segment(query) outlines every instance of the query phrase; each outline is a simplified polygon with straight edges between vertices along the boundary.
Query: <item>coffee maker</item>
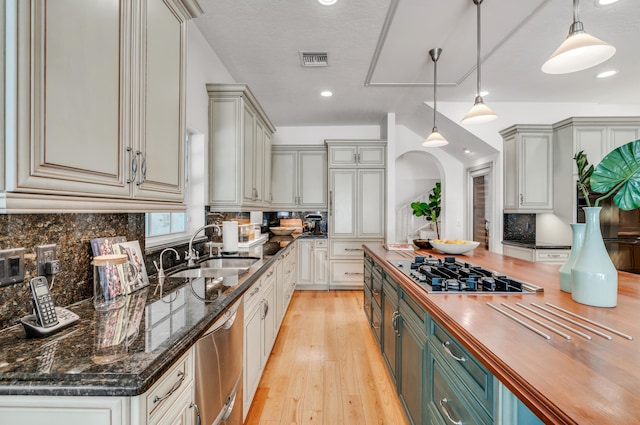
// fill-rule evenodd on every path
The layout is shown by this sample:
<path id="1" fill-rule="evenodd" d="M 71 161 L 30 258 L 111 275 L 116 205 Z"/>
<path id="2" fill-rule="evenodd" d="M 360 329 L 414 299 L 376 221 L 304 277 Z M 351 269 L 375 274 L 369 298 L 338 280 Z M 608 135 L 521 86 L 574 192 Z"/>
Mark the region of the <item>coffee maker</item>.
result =
<path id="1" fill-rule="evenodd" d="M 305 225 L 308 233 L 315 234 L 319 234 L 323 233 L 322 231 L 321 224 L 322 216 L 318 214 L 309 214 L 305 216 Z"/>

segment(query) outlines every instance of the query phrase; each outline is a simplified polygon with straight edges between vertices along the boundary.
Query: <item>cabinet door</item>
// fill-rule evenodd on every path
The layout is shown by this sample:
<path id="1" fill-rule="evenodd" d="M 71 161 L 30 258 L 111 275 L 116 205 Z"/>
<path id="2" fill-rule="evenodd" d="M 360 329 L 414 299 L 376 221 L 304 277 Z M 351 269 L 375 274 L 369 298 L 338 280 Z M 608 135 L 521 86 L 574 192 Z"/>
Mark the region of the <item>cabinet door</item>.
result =
<path id="1" fill-rule="evenodd" d="M 358 153 L 357 157 L 358 167 L 385 167 L 385 146 L 359 146 L 357 152 Z"/>
<path id="2" fill-rule="evenodd" d="M 363 287 L 364 283 L 364 271 L 363 260 L 346 261 L 342 260 L 334 260 L 330 262 L 330 282 L 329 280 L 330 289 L 359 289 Z"/>
<path id="3" fill-rule="evenodd" d="M 396 360 L 397 342 L 400 335 L 396 332 L 397 326 L 398 300 L 397 290 L 387 283 L 387 279 L 385 279 L 385 283 L 383 284 L 382 309 L 382 354 L 394 384 L 397 384 L 396 371 Z"/>
<path id="4" fill-rule="evenodd" d="M 319 248 L 315 247 L 313 253 L 314 263 L 313 267 L 314 275 L 314 283 L 320 285 L 325 285 L 328 283 L 327 278 L 328 278 L 327 273 L 328 275 L 327 247 Z"/>
<path id="5" fill-rule="evenodd" d="M 303 285 L 310 285 L 314 283 L 313 268 L 313 253 L 314 249 L 312 240 L 298 240 L 298 261 L 299 267 L 298 284 Z"/>
<path id="6" fill-rule="evenodd" d="M 136 197 L 183 201 L 184 173 L 185 121 L 185 70 L 186 40 L 186 26 L 177 11 L 166 2 L 146 1 L 146 32 L 142 49 L 144 77 L 140 95 L 142 114 L 145 118 L 141 124 L 141 135 L 140 145 L 134 153 L 138 158 L 138 171 L 134 191 Z"/>
<path id="7" fill-rule="evenodd" d="M 249 204 L 251 204 L 256 198 L 256 193 L 254 183 L 254 150 L 255 142 L 256 120 L 255 113 L 250 109 L 248 105 L 244 104 L 243 111 L 243 135 L 242 146 L 243 164 L 242 173 L 243 179 L 242 186 L 243 200 Z"/>
<path id="8" fill-rule="evenodd" d="M 272 138 L 268 131 L 263 128 L 263 144 L 264 148 L 263 155 L 263 186 L 262 190 L 263 196 L 263 205 L 270 205 L 273 199 L 272 176 Z"/>
<path id="9" fill-rule="evenodd" d="M 192 404 L 192 400 L 193 386 L 191 385 L 180 397 L 175 403 L 167 412 L 163 417 L 156 421 L 150 422 L 149 425 L 194 425 L 195 413 Z"/>
<path id="10" fill-rule="evenodd" d="M 265 130 L 259 119 L 256 118 L 255 125 L 255 135 L 253 157 L 254 163 L 252 176 L 253 180 L 253 185 L 255 196 L 254 201 L 260 204 L 265 200 L 263 177 L 264 179 L 264 170 L 265 134 Z"/>
<path id="11" fill-rule="evenodd" d="M 265 366 L 268 359 L 275 341 L 277 333 L 276 301 L 276 295 L 274 282 L 275 280 L 275 276 L 273 276 L 267 280 L 264 296 L 264 301 L 262 305 L 264 310 L 263 315 L 263 360 L 262 362 Z"/>
<path id="12" fill-rule="evenodd" d="M 357 146 L 329 146 L 328 150 L 329 158 L 329 168 L 334 167 L 354 167 L 357 163 Z"/>
<path id="13" fill-rule="evenodd" d="M 611 126 L 608 130 L 608 136 L 609 144 L 608 148 L 607 153 L 614 149 L 619 147 L 629 142 L 634 141 L 640 139 L 640 128 L 631 126 Z"/>
<path id="14" fill-rule="evenodd" d="M 243 405 L 246 412 L 252 401 L 258 386 L 261 377 L 263 366 L 262 334 L 263 332 L 262 301 L 250 311 L 245 310 L 245 320 L 244 324 L 245 328 L 244 355 L 244 403 Z"/>
<path id="15" fill-rule="evenodd" d="M 311 152 L 301 151 L 298 155 L 298 161 L 299 165 L 298 172 L 298 188 L 299 206 L 306 208 L 326 208 L 327 202 L 327 191 L 326 189 L 327 175 L 326 152 L 322 151 L 316 152 Z"/>
<path id="16" fill-rule="evenodd" d="M 297 194 L 297 153 L 294 151 L 278 151 L 273 153 L 272 158 L 272 188 L 273 192 L 272 207 L 295 207 Z"/>
<path id="17" fill-rule="evenodd" d="M 16 169 L 7 173 L 7 189 L 16 191 L 80 195 L 128 197 L 130 192 L 127 182 L 128 169 L 125 165 L 125 149 L 131 136 L 128 132 L 128 115 L 130 102 L 125 92 L 130 83 L 130 73 L 123 69 L 132 54 L 127 38 L 121 36 L 121 30 L 131 18 L 128 3 L 123 1 L 82 2 L 66 0 L 53 2 L 17 2 L 17 17 L 6 17 L 17 21 L 17 67 L 13 73 L 7 73 L 6 86 L 16 85 L 15 101 L 8 104 L 7 110 L 13 110 L 17 116 L 7 122 L 7 145 L 16 148 L 7 151 L 16 153 L 14 159 L 7 155 L 7 162 L 12 169 L 16 163 Z"/>
<path id="18" fill-rule="evenodd" d="M 519 193 L 517 174 L 517 144 L 515 135 L 504 139 L 503 147 L 504 165 L 504 209 L 514 210 L 518 208 L 519 202 Z"/>
<path id="19" fill-rule="evenodd" d="M 353 169 L 335 169 L 330 171 L 330 201 L 329 218 L 332 223 L 329 227 L 331 237 L 357 237 L 356 220 L 357 208 L 356 204 L 358 200 L 356 188 L 357 186 L 357 171 Z"/>
<path id="20" fill-rule="evenodd" d="M 597 165 L 608 151 L 607 152 L 606 133 L 606 127 L 604 126 L 576 126 L 574 129 L 575 153 L 582 151 L 586 154 L 590 164 Z"/>
<path id="21" fill-rule="evenodd" d="M 426 336 L 419 330 L 414 328 L 406 317 L 407 313 L 401 308 L 399 322 L 398 322 L 400 337 L 399 338 L 399 353 L 400 359 L 398 364 L 397 377 L 397 390 L 402 404 L 412 425 L 418 425 L 423 424 L 425 392 L 425 384 L 428 379 L 428 373 L 426 367 L 427 345 Z"/>
<path id="22" fill-rule="evenodd" d="M 520 209 L 552 209 L 552 180 L 550 171 L 553 167 L 552 148 L 552 140 L 551 133 L 544 134 L 523 134 L 519 143 L 519 164 L 520 169 L 519 173 L 520 183 Z"/>
<path id="23" fill-rule="evenodd" d="M 286 308 L 286 297 L 287 289 L 285 283 L 283 264 L 282 256 L 276 262 L 275 267 L 274 265 L 275 271 L 276 302 L 275 310 L 276 308 L 276 318 L 277 328 L 279 329 L 283 319 Z"/>
<path id="24" fill-rule="evenodd" d="M 382 169 L 373 169 L 369 170 L 358 170 L 358 187 L 357 194 L 358 198 L 357 215 L 357 224 L 358 222 L 357 236 L 369 238 L 373 237 L 378 238 L 384 237 L 385 197 L 385 171 Z"/>

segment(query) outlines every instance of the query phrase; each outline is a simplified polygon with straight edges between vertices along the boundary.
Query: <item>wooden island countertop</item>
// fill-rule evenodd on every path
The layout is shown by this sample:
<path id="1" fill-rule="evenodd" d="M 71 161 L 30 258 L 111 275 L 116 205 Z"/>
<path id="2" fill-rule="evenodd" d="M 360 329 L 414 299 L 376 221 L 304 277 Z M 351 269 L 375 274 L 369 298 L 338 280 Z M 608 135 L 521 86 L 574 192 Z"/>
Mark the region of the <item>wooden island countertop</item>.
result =
<path id="1" fill-rule="evenodd" d="M 420 302 L 426 309 L 512 392 L 540 418 L 547 424 L 640 424 L 640 275 L 619 272 L 618 305 L 614 308 L 602 308 L 586 306 L 573 301 L 570 294 L 559 291 L 559 265 L 535 263 L 477 249 L 467 255 L 457 255 L 458 259 L 502 273 L 510 277 L 532 283 L 545 288 L 542 294 L 509 295 L 430 294 L 399 271 L 386 260 L 409 259 L 416 255 L 446 256 L 433 251 L 389 251 L 379 244 L 364 244 L 365 250 L 408 292 Z M 567 331 L 572 337 L 568 340 L 504 308 L 501 303 L 514 307 L 517 302 L 530 307 L 532 302 L 542 305 L 552 304 L 631 336 L 633 340 L 596 328 L 612 336 L 610 340 L 585 331 L 593 337 L 589 340 Z M 487 301 L 551 335 L 549 341 L 489 307 Z M 533 314 L 528 314 L 559 329 L 564 330 Z"/>

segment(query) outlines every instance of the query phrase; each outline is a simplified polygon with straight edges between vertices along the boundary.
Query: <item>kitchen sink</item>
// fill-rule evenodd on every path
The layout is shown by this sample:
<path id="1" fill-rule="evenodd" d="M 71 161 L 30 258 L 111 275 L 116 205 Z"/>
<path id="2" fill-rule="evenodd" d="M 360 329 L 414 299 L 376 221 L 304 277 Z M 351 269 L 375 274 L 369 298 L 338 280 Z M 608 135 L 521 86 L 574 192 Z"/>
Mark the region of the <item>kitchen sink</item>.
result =
<path id="1" fill-rule="evenodd" d="M 194 268 L 190 269 L 186 269 L 178 271 L 168 274 L 168 277 L 177 278 L 199 278 L 203 277 L 210 278 L 222 277 L 224 272 L 224 271 L 219 269 L 213 268 Z"/>
<path id="2" fill-rule="evenodd" d="M 204 261 L 200 263 L 201 267 L 206 269 L 221 270 L 219 269 L 227 270 L 231 269 L 237 271 L 237 273 L 243 273 L 247 272 L 252 265 L 259 261 L 259 258 L 251 257 L 223 257 L 219 258 L 212 258 Z"/>

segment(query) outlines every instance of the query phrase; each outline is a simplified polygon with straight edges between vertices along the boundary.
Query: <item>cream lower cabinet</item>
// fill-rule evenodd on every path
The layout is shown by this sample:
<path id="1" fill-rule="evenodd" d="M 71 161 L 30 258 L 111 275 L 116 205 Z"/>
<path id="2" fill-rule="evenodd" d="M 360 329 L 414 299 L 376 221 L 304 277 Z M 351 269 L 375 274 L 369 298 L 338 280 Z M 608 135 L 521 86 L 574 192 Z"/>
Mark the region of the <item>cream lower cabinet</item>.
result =
<path id="1" fill-rule="evenodd" d="M 186 54 L 186 22 L 200 11 L 190 0 L 146 1 L 107 0 L 100 2 L 35 2 L 7 1 L 7 20 L 12 23 L 5 30 L 7 46 L 6 102 L 6 138 L 0 143 L 6 152 L 2 212 L 95 211 L 169 210 L 183 208 L 184 165 Z"/>
<path id="2" fill-rule="evenodd" d="M 46 423 L 52 425 L 165 425 L 192 425 L 196 423 L 197 411 L 194 407 L 195 396 L 194 381 L 194 367 L 193 354 L 191 349 L 180 359 L 144 394 L 133 397 L 99 397 L 85 396 L 69 397 L 47 396 L 0 396 L 0 415 L 3 424 L 25 424 Z"/>
<path id="3" fill-rule="evenodd" d="M 276 303 L 276 289 L 275 285 L 276 273 L 276 266 L 274 265 L 245 293 L 244 300 L 244 378 L 243 420 L 245 419 L 254 397 L 277 334 Z"/>
<path id="4" fill-rule="evenodd" d="M 326 239 L 316 240 L 302 240 L 297 240 L 298 258 L 299 267 L 298 272 L 298 280 L 297 287 L 300 289 L 315 289 L 313 290 L 327 289 L 328 279 L 328 248 Z"/>
<path id="5" fill-rule="evenodd" d="M 237 211 L 238 208 L 261 209 L 270 205 L 272 196 L 271 183 L 272 179 L 271 150 L 271 140 L 275 128 L 246 84 L 207 84 L 209 99 L 209 125 L 214 131 L 209 132 L 209 204 L 221 211 Z"/>

